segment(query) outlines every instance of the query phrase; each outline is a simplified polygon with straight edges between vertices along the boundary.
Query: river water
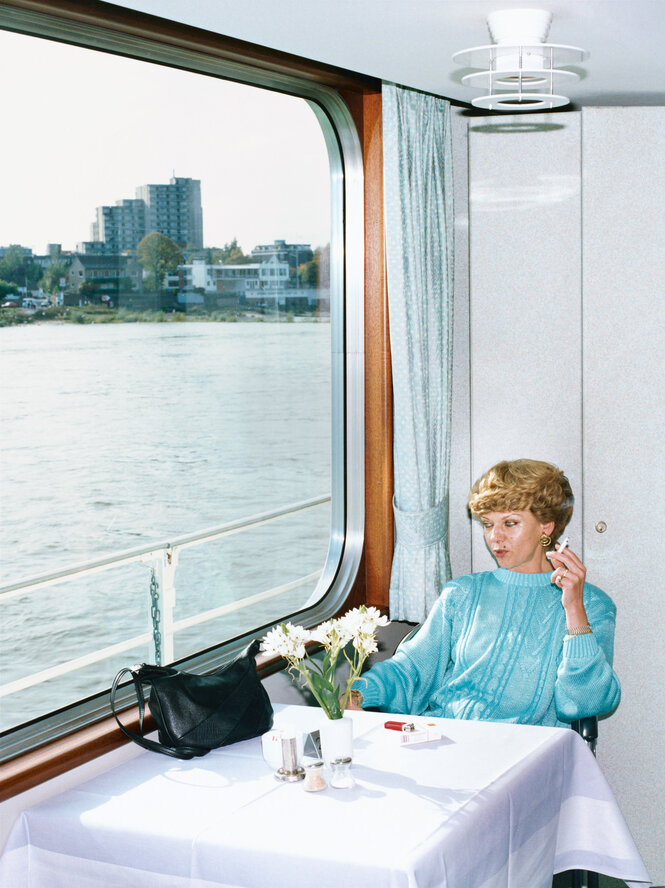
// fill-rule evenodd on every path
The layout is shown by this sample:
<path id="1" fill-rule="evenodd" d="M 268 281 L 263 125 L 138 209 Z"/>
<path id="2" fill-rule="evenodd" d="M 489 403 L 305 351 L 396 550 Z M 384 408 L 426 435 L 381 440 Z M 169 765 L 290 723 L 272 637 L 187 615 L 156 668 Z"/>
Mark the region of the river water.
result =
<path id="1" fill-rule="evenodd" d="M 326 323 L 237 323 L 173 322 L 99 325 L 45 324 L 0 329 L 1 521 L 0 557 L 2 584 L 192 532 L 330 492 L 330 326 Z M 82 579 L 71 580 L 0 602 L 0 685 L 149 630 L 150 565 L 134 564 Z M 269 589 L 323 567 L 328 547 L 330 512 L 328 505 L 182 552 L 176 576 L 176 619 Z M 141 647 L 0 699 L 0 730 L 108 687 L 118 667 L 153 657 L 149 646 Z M 312 584 L 249 611 L 241 611 L 177 634 L 175 654 L 177 659 L 301 607 L 312 592 Z"/>

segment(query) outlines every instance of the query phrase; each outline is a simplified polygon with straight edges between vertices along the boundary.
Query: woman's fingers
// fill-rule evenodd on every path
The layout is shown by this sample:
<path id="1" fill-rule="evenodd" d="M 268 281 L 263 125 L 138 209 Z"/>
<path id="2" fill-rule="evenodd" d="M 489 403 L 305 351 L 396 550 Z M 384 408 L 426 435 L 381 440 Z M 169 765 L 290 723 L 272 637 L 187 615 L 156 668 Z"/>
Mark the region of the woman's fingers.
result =
<path id="1" fill-rule="evenodd" d="M 546 553 L 547 557 L 555 567 L 562 565 L 570 567 L 576 565 L 581 568 L 585 568 L 581 560 L 574 552 L 567 548 L 560 553 L 557 549 Z"/>
<path id="2" fill-rule="evenodd" d="M 551 577 L 551 582 L 562 590 L 562 603 L 566 604 L 570 599 L 582 599 L 586 569 L 580 557 L 566 547 L 560 554 L 558 549 L 546 554 L 554 567 Z"/>
<path id="3" fill-rule="evenodd" d="M 586 567 L 578 556 L 569 549 L 566 549 L 560 554 L 556 551 L 547 554 L 554 568 L 552 579 L 554 583 L 557 576 L 568 576 L 571 572 L 575 575 L 584 580 L 586 573 Z"/>

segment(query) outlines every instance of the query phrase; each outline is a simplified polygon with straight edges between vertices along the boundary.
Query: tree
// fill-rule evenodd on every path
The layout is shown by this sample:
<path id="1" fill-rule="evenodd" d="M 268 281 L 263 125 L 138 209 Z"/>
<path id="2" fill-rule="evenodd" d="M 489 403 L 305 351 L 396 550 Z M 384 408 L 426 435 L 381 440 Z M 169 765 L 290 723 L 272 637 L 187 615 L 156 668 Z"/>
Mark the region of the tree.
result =
<path id="1" fill-rule="evenodd" d="M 14 244 L 9 246 L 4 256 L 0 261 L 0 278 L 28 288 L 36 283 L 42 275 L 41 267 L 30 257 L 25 257 L 23 246 Z"/>
<path id="2" fill-rule="evenodd" d="M 209 250 L 210 259 L 211 263 L 232 264 L 247 264 L 253 261 L 252 255 L 245 255 L 235 237 L 230 243 L 226 243 L 222 248 L 216 247 Z"/>
<path id="3" fill-rule="evenodd" d="M 298 271 L 298 279 L 301 286 L 310 287 L 329 287 L 329 244 L 324 247 L 317 247 L 310 261 L 300 264 Z"/>
<path id="4" fill-rule="evenodd" d="M 18 285 L 12 282 L 8 282 L 0 279 L 0 299 L 4 299 L 7 295 L 14 295 L 18 293 Z"/>
<path id="5" fill-rule="evenodd" d="M 137 246 L 137 260 L 149 274 L 148 288 L 156 292 L 160 290 L 163 284 L 166 274 L 175 272 L 178 265 L 183 263 L 183 252 L 173 240 L 158 232 L 152 232 L 144 237 Z"/>
<path id="6" fill-rule="evenodd" d="M 310 261 L 300 265 L 298 271 L 298 278 L 300 286 L 309 287 L 316 287 L 318 283 L 319 271 L 319 253 L 317 249 L 314 255 L 314 258 Z"/>
<path id="7" fill-rule="evenodd" d="M 78 295 L 86 304 L 91 300 L 97 301 L 99 292 L 98 284 L 93 281 L 85 281 L 78 287 Z"/>
<path id="8" fill-rule="evenodd" d="M 317 261 L 318 265 L 318 286 L 324 288 L 330 287 L 330 244 L 327 244 L 322 247 L 318 247 L 316 250 Z"/>
<path id="9" fill-rule="evenodd" d="M 39 284 L 44 291 L 50 293 L 57 293 L 60 288 L 60 280 L 66 277 L 68 265 L 65 261 L 50 264 L 44 272 Z"/>

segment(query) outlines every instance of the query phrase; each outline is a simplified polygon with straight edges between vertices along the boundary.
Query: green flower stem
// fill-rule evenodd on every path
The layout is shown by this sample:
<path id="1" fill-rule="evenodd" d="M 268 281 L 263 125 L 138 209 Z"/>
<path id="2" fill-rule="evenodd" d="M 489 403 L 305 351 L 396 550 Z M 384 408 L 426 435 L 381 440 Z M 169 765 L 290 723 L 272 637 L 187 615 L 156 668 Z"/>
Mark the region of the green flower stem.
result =
<path id="1" fill-rule="evenodd" d="M 334 714 L 329 704 L 324 701 L 311 680 L 309 669 L 302 662 L 290 662 L 291 667 L 296 669 L 304 680 L 315 698 L 329 719 L 340 718 L 343 714 L 343 708 L 338 716 Z M 322 675 L 320 670 L 314 667 L 316 672 L 320 675 Z M 313 666 L 314 664 L 308 656 L 307 658 Z M 331 685 L 331 690 L 334 691 L 334 689 Z"/>
<path id="2" fill-rule="evenodd" d="M 334 681 L 337 661 L 340 650 L 334 652 L 327 650 L 321 664 L 306 653 L 304 660 L 294 660 L 287 658 L 289 665 L 289 670 L 295 670 L 301 677 L 328 718 L 335 719 L 342 717 L 349 701 L 352 685 L 359 678 L 366 656 L 354 647 L 352 659 L 347 653 L 345 649 L 341 649 L 350 667 L 350 673 L 341 702 L 339 700 L 339 690 Z M 319 681 L 312 681 L 312 674 L 316 675 L 322 685 L 329 694 L 330 700 L 325 700 L 320 691 Z"/>
<path id="3" fill-rule="evenodd" d="M 350 674 L 346 684 L 346 688 L 341 707 L 343 713 L 347 706 L 353 684 L 360 676 L 363 664 L 366 658 L 366 654 L 362 654 L 354 646 L 353 661 L 349 657 L 345 650 L 344 655 L 350 667 Z"/>

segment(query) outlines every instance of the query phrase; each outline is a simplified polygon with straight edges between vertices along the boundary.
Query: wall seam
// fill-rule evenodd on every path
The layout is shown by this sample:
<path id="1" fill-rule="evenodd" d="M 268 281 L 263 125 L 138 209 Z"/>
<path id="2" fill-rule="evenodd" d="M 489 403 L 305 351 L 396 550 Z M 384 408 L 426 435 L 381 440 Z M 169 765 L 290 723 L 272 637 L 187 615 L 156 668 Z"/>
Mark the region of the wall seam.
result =
<path id="1" fill-rule="evenodd" d="M 469 468 L 468 489 L 470 490 L 474 480 L 473 447 L 474 436 L 473 415 L 474 398 L 472 368 L 472 289 L 471 242 L 472 238 L 471 213 L 471 144 L 470 121 L 466 123 L 466 135 L 467 179 L 466 183 L 467 197 L 467 246 L 468 310 L 468 353 L 467 366 L 468 370 L 469 412 L 469 440 L 468 449 Z M 469 548 L 470 572 L 474 573 L 473 521 L 469 521 Z"/>
<path id="2" fill-rule="evenodd" d="M 581 488 L 580 492 L 581 542 L 581 556 L 584 561 L 586 548 L 586 517 L 584 492 L 586 488 L 585 477 L 585 397 L 585 330 L 584 319 L 585 315 L 584 258 L 584 107 L 580 112 L 580 151 L 579 155 L 580 173 L 580 280 L 580 420 L 580 468 Z"/>

